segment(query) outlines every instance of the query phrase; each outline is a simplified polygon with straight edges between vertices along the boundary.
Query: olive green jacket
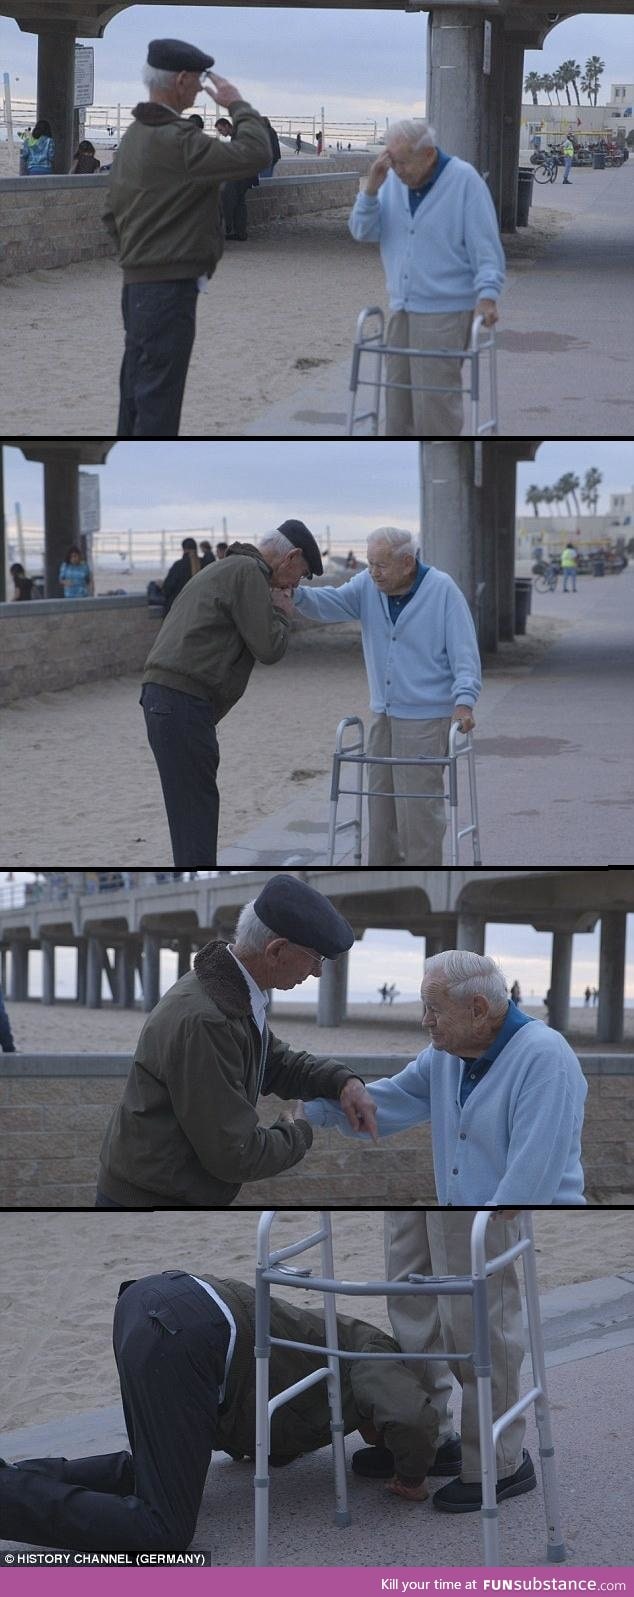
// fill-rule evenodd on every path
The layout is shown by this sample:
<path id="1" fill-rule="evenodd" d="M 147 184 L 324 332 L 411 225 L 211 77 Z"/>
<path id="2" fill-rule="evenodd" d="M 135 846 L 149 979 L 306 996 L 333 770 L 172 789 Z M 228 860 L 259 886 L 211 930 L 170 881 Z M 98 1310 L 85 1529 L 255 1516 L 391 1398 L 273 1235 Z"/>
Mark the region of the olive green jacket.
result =
<path id="1" fill-rule="evenodd" d="M 188 119 L 155 102 L 143 102 L 134 109 L 132 123 L 126 131 L 114 157 L 102 219 L 117 247 L 126 283 L 194 279 L 212 275 L 224 251 L 219 205 L 220 185 L 225 180 L 251 177 L 270 163 L 271 147 L 267 129 L 258 113 L 245 101 L 235 101 L 230 109 L 235 132 L 230 144 L 209 136 Z"/>
<path id="2" fill-rule="evenodd" d="M 132 1208 L 229 1205 L 244 1182 L 269 1177 L 298 1163 L 312 1144 L 312 1131 L 306 1121 L 278 1122 L 268 1130 L 258 1122 L 256 1106 L 259 1091 L 286 1099 L 337 1098 L 352 1072 L 336 1060 L 318 1063 L 309 1053 L 293 1051 L 270 1032 L 264 1061 L 259 1031 L 251 1016 L 250 996 L 244 977 L 223 942 L 209 942 L 196 956 L 193 970 L 179 980 L 160 1000 L 143 1027 L 121 1101 L 111 1117 L 101 1149 L 99 1189 L 114 1202 Z"/>
<path id="3" fill-rule="evenodd" d="M 145 663 L 143 682 L 158 684 L 211 701 L 217 723 L 243 695 L 256 659 L 268 665 L 281 659 L 288 645 L 289 621 L 272 603 L 271 595 L 271 570 L 254 545 L 233 543 L 225 557 L 202 569 L 188 582 L 171 607 Z"/>
<path id="4" fill-rule="evenodd" d="M 403 1481 L 423 1481 L 434 1458 L 438 1433 L 438 1420 L 412 1363 L 393 1361 L 341 1361 L 342 1404 L 345 1433 L 356 1431 L 360 1423 L 369 1422 L 394 1454 L 396 1472 Z M 218 1415 L 214 1446 L 236 1457 L 255 1455 L 255 1290 L 242 1282 L 201 1273 L 232 1311 L 238 1332 L 224 1400 Z M 289 1463 L 293 1458 L 328 1445 L 331 1439 L 326 1381 L 310 1388 L 274 1413 L 271 1429 L 271 1459 L 276 1464 Z M 325 1346 L 326 1342 L 323 1313 L 271 1296 L 271 1336 Z M 271 1347 L 269 1396 L 277 1394 L 325 1363 L 325 1356 L 285 1347 Z M 397 1343 L 383 1331 L 355 1318 L 338 1315 L 338 1344 L 341 1350 L 384 1353 L 397 1350 Z"/>

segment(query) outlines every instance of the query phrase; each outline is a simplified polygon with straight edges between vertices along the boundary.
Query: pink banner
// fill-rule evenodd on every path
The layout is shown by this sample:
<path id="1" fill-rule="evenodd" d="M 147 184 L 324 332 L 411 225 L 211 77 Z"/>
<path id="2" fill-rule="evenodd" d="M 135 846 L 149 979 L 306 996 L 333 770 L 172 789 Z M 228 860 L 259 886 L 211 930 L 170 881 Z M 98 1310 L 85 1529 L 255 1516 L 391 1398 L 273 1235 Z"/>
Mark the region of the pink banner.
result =
<path id="1" fill-rule="evenodd" d="M 160 1593 L 174 1593 L 176 1585 L 185 1597 L 187 1584 L 195 1579 L 198 1591 L 204 1588 L 216 1597 L 313 1597 L 323 1597 L 326 1586 L 329 1597 L 394 1597 L 448 1597 L 457 1592 L 473 1597 L 493 1597 L 503 1593 L 536 1594 L 614 1593 L 624 1597 L 634 1597 L 634 1570 L 630 1567 L 571 1567 L 560 1565 L 487 1569 L 482 1567 L 396 1568 L 269 1567 L 264 1569 L 199 1566 L 200 1554 L 143 1554 L 39 1553 L 35 1551 L 3 1555 L 2 1580 L 8 1595 L 10 1573 L 17 1575 L 20 1597 L 31 1597 L 46 1578 L 47 1596 L 67 1597 L 69 1569 L 81 1570 L 81 1597 L 119 1597 L 121 1579 L 125 1584 L 124 1597 L 138 1597 L 156 1597 L 158 1580 Z"/>

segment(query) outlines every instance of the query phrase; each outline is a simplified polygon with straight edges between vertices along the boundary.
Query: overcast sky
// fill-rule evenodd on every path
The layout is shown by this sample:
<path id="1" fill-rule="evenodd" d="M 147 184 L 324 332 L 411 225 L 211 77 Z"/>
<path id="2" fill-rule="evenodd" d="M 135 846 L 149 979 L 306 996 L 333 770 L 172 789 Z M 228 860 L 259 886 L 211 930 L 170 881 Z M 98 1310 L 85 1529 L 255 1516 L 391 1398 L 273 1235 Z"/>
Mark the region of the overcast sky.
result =
<path id="1" fill-rule="evenodd" d="M 321 540 L 329 523 L 334 539 L 361 538 L 378 525 L 397 524 L 418 531 L 418 444 L 398 441 L 266 442 L 118 442 L 112 449 L 106 466 L 100 469 L 103 529 L 114 531 L 213 528 L 220 537 L 222 515 L 227 516 L 231 535 L 254 535 L 291 516 L 305 520 Z M 528 483 L 549 484 L 569 469 L 582 478 L 590 464 L 604 472 L 604 489 L 629 489 L 634 483 L 634 447 L 631 442 L 558 441 L 541 445 L 535 462 L 519 464 L 518 509 L 527 513 L 524 497 Z M 15 501 L 20 503 L 25 524 L 42 525 L 42 465 L 26 461 L 18 449 L 5 448 L 5 503 L 8 525 L 13 532 Z"/>
<path id="2" fill-rule="evenodd" d="M 316 116 L 324 104 L 327 119 L 377 120 L 424 111 L 427 14 L 398 11 L 363 11 L 147 4 L 131 6 L 109 22 L 102 40 L 85 40 L 95 46 L 96 103 L 133 104 L 143 93 L 139 75 L 149 39 L 160 35 L 185 38 L 214 54 L 218 71 L 229 77 L 264 114 Z M 526 52 L 526 70 L 549 71 L 571 56 L 583 65 L 590 54 L 599 54 L 606 64 L 603 98 L 608 99 L 610 82 L 633 80 L 631 17 L 579 15 L 556 26 L 542 51 Z M 0 18 L 0 53 L 15 95 L 32 96 L 35 92 L 36 46 L 33 34 L 20 32 L 15 21 Z"/>

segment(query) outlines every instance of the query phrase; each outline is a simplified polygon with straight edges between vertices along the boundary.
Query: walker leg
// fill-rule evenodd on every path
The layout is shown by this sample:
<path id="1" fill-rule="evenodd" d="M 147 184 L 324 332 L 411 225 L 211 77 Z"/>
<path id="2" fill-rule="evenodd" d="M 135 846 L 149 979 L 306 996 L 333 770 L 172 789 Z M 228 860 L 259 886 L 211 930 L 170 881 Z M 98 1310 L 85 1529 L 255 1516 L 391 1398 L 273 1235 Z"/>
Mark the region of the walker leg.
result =
<path id="1" fill-rule="evenodd" d="M 547 1544 L 546 1557 L 548 1562 L 565 1562 L 567 1554 L 562 1532 L 558 1488 L 546 1377 L 543 1335 L 539 1305 L 539 1297 L 531 1214 L 527 1211 L 524 1216 L 525 1229 L 531 1239 L 531 1247 L 524 1254 L 527 1314 L 534 1383 L 541 1392 L 534 1405 L 539 1438 L 539 1448 L 547 1528 Z"/>
<path id="2" fill-rule="evenodd" d="M 475 753 L 472 745 L 467 757 L 470 803 L 470 821 L 474 828 L 472 835 L 473 861 L 476 866 L 481 864 L 478 806 L 477 797 L 475 759 Z"/>
<path id="3" fill-rule="evenodd" d="M 254 1483 L 255 1495 L 255 1567 L 264 1567 L 268 1565 L 269 1519 L 269 1446 L 270 1428 L 268 1404 L 269 1400 L 269 1346 L 258 1343 L 256 1334 L 256 1462 Z M 261 1328 L 268 1319 L 269 1309 L 269 1292 L 268 1285 L 256 1279 L 256 1317 L 260 1322 Z M 258 1315 L 258 1292 L 259 1293 L 260 1311 Z"/>
<path id="4" fill-rule="evenodd" d="M 341 1527 L 348 1527 L 351 1522 L 347 1501 L 347 1485 L 344 1443 L 344 1425 L 342 1412 L 340 1358 L 328 1355 L 328 1393 L 332 1442 L 335 1495 L 335 1523 Z M 324 1278 L 334 1280 L 334 1265 L 330 1211 L 321 1211 L 320 1218 L 322 1227 L 326 1234 L 322 1242 L 322 1262 Z M 338 1347 L 338 1333 L 335 1293 L 326 1292 L 324 1296 L 324 1309 L 326 1345 L 334 1349 Z"/>
<path id="5" fill-rule="evenodd" d="M 477 1382 L 477 1391 L 482 1490 L 482 1506 L 481 1513 L 484 1559 L 486 1567 L 497 1567 L 499 1563 L 499 1532 L 496 1490 L 497 1481 L 496 1452 L 493 1441 L 493 1421 L 491 1375 L 491 1356 L 486 1278 L 474 1280 L 473 1303 L 474 1338 L 474 1366 Z"/>
<path id="6" fill-rule="evenodd" d="M 450 819 L 451 851 L 451 865 L 456 867 L 459 863 L 458 805 L 457 758 L 454 756 L 450 761 L 448 768 Z"/>
<path id="7" fill-rule="evenodd" d="M 357 767 L 357 790 L 355 802 L 355 816 L 354 837 L 355 841 L 354 862 L 355 866 L 361 866 L 362 862 L 363 827 L 363 765 L 360 761 Z"/>

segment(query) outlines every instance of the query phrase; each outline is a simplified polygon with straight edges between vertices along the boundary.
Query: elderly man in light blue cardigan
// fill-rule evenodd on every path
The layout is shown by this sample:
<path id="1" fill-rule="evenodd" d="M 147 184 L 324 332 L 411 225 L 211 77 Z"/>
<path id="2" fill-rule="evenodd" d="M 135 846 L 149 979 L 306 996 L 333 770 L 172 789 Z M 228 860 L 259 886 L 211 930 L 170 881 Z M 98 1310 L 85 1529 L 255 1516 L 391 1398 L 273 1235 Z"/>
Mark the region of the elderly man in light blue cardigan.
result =
<path id="1" fill-rule="evenodd" d="M 473 710 L 481 688 L 479 651 L 474 625 L 466 599 L 450 575 L 419 560 L 412 534 L 402 528 L 379 528 L 368 538 L 368 567 L 339 587 L 298 587 L 294 602 L 301 616 L 329 623 L 359 618 L 373 714 L 368 737 L 368 753 L 381 757 L 445 757 L 452 720 L 458 720 L 466 731 L 474 725 Z M 443 837 L 447 825 L 443 766 L 369 765 L 369 865 L 441 866 Z"/>
<path id="2" fill-rule="evenodd" d="M 472 165 L 439 149 L 433 129 L 423 120 L 398 122 L 391 128 L 384 152 L 372 164 L 350 215 L 349 228 L 356 241 L 379 242 L 391 310 L 386 342 L 401 349 L 463 350 L 469 342 L 473 314 L 482 315 L 487 328 L 498 319 L 497 302 L 504 282 L 505 264 L 495 210 L 487 185 Z M 456 360 L 402 355 L 388 356 L 387 381 L 404 385 L 399 388 L 387 387 L 386 436 L 441 437 L 460 435 L 463 413 L 460 363 Z M 415 391 L 434 387 L 452 390 L 444 393 Z"/>

